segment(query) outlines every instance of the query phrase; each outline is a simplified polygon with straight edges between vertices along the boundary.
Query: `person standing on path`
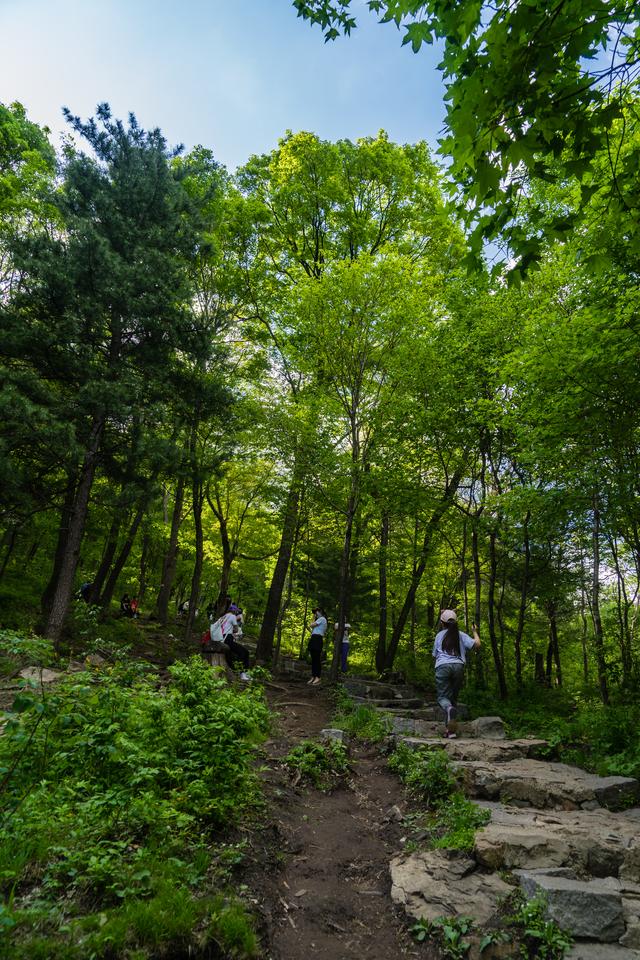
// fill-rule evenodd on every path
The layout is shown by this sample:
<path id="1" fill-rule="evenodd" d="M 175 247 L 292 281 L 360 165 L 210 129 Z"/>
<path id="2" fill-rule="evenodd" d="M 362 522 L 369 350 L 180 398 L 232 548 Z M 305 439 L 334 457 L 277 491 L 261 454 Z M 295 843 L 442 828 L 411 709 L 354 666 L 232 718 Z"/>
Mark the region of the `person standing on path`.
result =
<path id="1" fill-rule="evenodd" d="M 345 623 L 344 630 L 341 641 L 341 645 L 340 649 L 341 653 L 341 671 L 343 674 L 347 672 L 347 666 L 350 644 L 350 631 L 351 627 L 349 623 Z M 337 633 L 339 629 L 339 623 L 335 623 L 334 630 Z"/>
<path id="2" fill-rule="evenodd" d="M 434 641 L 432 654 L 435 661 L 436 698 L 439 705 L 445 713 L 446 719 L 445 737 L 455 739 L 457 726 L 456 719 L 457 698 L 463 682 L 467 651 L 481 647 L 481 642 L 475 622 L 472 625 L 473 637 L 461 631 L 458 626 L 456 613 L 452 610 L 442 610 L 440 616 L 442 628 L 437 634 Z"/>
<path id="3" fill-rule="evenodd" d="M 235 661 L 241 661 L 243 669 L 239 676 L 241 681 L 250 682 L 252 677 L 248 674 L 249 666 L 249 650 L 237 642 L 238 624 L 236 613 L 237 607 L 229 601 L 226 611 L 220 619 L 220 625 L 223 636 L 223 642 L 226 648 L 225 657 L 228 665 L 232 670 Z"/>
<path id="4" fill-rule="evenodd" d="M 314 616 L 314 620 L 310 626 L 311 634 L 309 645 L 309 649 L 311 657 L 311 678 L 308 682 L 308 685 L 319 685 L 321 681 L 321 664 L 324 641 L 328 626 L 326 617 L 320 608 L 314 608 L 312 612 Z"/>

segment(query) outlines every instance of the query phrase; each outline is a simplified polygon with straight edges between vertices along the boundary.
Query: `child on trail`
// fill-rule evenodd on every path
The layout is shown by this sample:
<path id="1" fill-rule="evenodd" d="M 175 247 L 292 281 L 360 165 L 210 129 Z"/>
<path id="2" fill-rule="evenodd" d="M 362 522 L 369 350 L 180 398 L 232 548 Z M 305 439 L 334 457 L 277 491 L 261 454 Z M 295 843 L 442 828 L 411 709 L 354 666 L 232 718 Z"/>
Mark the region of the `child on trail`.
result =
<path id="1" fill-rule="evenodd" d="M 323 645 L 328 626 L 326 617 L 320 607 L 318 607 L 313 609 L 314 620 L 310 626 L 311 634 L 309 645 L 309 649 L 311 657 L 311 678 L 308 682 L 308 685 L 319 685 L 321 681 L 321 666 Z"/>
<path id="2" fill-rule="evenodd" d="M 130 611 L 131 600 L 127 592 L 122 597 L 120 601 L 120 612 L 129 617 Z"/>
<path id="3" fill-rule="evenodd" d="M 341 642 L 341 669 L 342 673 L 347 673 L 347 663 L 350 645 L 350 630 L 351 628 L 349 623 L 345 623 L 344 630 Z M 334 629 L 337 633 L 339 629 L 339 623 L 335 623 Z"/>
<path id="4" fill-rule="evenodd" d="M 139 606 L 139 602 L 137 596 L 134 596 L 131 600 L 129 605 L 129 609 L 130 615 L 134 619 L 138 617 Z"/>
<path id="5" fill-rule="evenodd" d="M 235 661 L 240 661 L 244 667 L 240 675 L 240 680 L 246 682 L 250 682 L 251 678 L 247 671 L 249 668 L 249 651 L 243 646 L 237 642 L 237 637 L 239 628 L 237 616 L 236 612 L 238 609 L 236 605 L 229 602 L 226 611 L 221 619 L 221 626 L 225 645 L 227 649 L 225 656 L 228 666 L 232 668 Z"/>
<path id="6" fill-rule="evenodd" d="M 457 697 L 462 685 L 467 651 L 479 648 L 481 643 L 475 622 L 472 625 L 473 637 L 459 630 L 456 613 L 452 610 L 443 610 L 440 615 L 442 629 L 436 634 L 432 654 L 435 660 L 436 698 L 446 717 L 446 726 L 444 736 L 448 738 L 455 738 L 457 729 L 456 716 Z"/>

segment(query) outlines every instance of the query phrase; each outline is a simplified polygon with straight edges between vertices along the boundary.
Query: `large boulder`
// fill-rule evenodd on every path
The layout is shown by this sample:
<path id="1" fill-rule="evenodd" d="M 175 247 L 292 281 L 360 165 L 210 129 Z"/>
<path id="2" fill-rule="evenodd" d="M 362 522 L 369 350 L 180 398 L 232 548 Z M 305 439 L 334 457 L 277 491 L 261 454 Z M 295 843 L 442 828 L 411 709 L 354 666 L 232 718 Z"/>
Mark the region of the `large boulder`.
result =
<path id="1" fill-rule="evenodd" d="M 478 870 L 476 862 L 466 855 L 452 855 L 445 851 L 418 851 L 410 855 L 402 855 L 391 861 L 390 868 L 392 885 L 391 896 L 395 903 L 401 905 L 409 916 L 418 919 L 433 920 L 441 916 L 469 916 L 479 924 L 488 922 L 496 912 L 502 899 L 514 889 L 495 874 L 486 874 Z"/>
<path id="2" fill-rule="evenodd" d="M 605 879 L 583 881 L 523 871 L 515 871 L 522 889 L 529 900 L 541 896 L 544 902 L 546 915 L 574 937 L 605 942 L 616 942 L 624 935 L 626 927 L 620 890 Z"/>
<path id="3" fill-rule="evenodd" d="M 482 761 L 502 763 L 515 759 L 537 756 L 546 746 L 546 741 L 530 739 L 526 740 L 467 739 L 461 734 L 455 739 L 446 739 L 438 735 L 437 727 L 431 736 L 396 736 L 397 741 L 405 744 L 412 749 L 423 747 L 444 749 L 453 761 Z M 421 722 L 423 726 L 428 728 L 432 725 Z M 407 726 L 411 725 L 412 721 L 408 721 Z"/>
<path id="4" fill-rule="evenodd" d="M 603 810 L 553 811 L 521 808 L 483 801 L 479 804 L 491 811 L 491 821 L 476 834 L 474 850 L 476 857 L 481 864 L 492 869 L 537 868 L 568 865 L 577 867 L 581 873 L 599 877 L 618 876 L 632 882 L 639 880 L 637 846 L 640 829 L 640 808 L 617 813 Z"/>
<path id="5" fill-rule="evenodd" d="M 507 764 L 478 761 L 459 761 L 454 764 L 463 779 L 466 790 L 472 796 L 539 808 L 550 807 L 564 809 L 592 809 L 602 806 L 615 810 L 626 806 L 640 798 L 640 784 L 634 778 L 618 777 L 601 777 L 565 764 L 544 762 L 526 758 L 512 760 Z"/>
<path id="6" fill-rule="evenodd" d="M 565 960 L 640 960 L 640 954 L 636 951 L 620 945 L 597 943 L 576 943 L 565 956 Z"/>

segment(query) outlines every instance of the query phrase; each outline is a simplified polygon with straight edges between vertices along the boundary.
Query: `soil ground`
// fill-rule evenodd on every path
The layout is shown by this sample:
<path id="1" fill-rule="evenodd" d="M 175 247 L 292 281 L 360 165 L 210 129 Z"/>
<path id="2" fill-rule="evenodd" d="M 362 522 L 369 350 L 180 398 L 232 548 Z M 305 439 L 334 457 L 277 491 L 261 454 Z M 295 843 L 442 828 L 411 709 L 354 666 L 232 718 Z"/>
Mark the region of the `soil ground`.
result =
<path id="1" fill-rule="evenodd" d="M 403 826 L 389 815 L 394 805 L 405 813 L 406 799 L 400 782 L 389 770 L 378 746 L 352 741 L 350 745 L 351 774 L 328 794 L 302 782 L 296 785 L 281 759 L 302 739 L 317 738 L 322 729 L 331 726 L 332 702 L 325 687 L 310 688 L 302 681 L 278 681 L 267 687 L 270 705 L 280 718 L 272 738 L 265 744 L 264 786 L 268 805 L 262 830 L 253 839 L 254 863 L 244 878 L 262 918 L 263 956 L 269 960 L 386 960 L 391 957 L 428 957 L 429 951 L 412 940 L 407 919 L 390 900 L 389 862 L 402 848 Z"/>

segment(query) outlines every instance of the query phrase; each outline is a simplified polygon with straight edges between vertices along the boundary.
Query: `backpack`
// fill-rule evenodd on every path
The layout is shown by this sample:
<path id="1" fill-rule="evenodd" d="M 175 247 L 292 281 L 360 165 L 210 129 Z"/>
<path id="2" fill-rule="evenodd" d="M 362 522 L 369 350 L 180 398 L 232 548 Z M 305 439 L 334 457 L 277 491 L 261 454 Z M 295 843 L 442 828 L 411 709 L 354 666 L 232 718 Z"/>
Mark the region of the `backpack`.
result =
<path id="1" fill-rule="evenodd" d="M 224 633 L 222 627 L 222 623 L 223 617 L 218 619 L 218 620 L 211 624 L 210 630 L 209 632 L 211 641 L 220 643 L 224 641 Z"/>

